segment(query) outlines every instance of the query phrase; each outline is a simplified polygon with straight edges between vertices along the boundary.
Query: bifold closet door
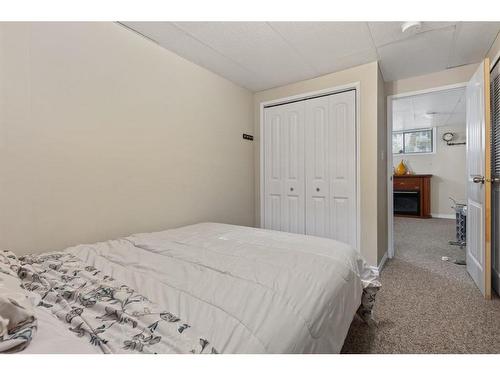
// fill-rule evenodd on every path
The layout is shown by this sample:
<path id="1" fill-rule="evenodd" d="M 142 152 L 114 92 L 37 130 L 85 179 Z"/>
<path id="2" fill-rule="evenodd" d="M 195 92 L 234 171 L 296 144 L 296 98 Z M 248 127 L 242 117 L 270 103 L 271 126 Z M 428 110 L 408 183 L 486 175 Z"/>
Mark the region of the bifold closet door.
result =
<path id="1" fill-rule="evenodd" d="M 265 171 L 264 192 L 264 228 L 299 233 L 305 233 L 305 183 L 304 176 L 305 172 L 304 139 L 304 101 L 264 109 L 264 167 Z"/>
<path id="2" fill-rule="evenodd" d="M 319 97 L 305 101 L 305 168 L 306 191 L 305 199 L 306 203 L 306 234 L 332 238 L 356 246 L 356 140 L 355 117 L 355 90 L 327 96 Z"/>

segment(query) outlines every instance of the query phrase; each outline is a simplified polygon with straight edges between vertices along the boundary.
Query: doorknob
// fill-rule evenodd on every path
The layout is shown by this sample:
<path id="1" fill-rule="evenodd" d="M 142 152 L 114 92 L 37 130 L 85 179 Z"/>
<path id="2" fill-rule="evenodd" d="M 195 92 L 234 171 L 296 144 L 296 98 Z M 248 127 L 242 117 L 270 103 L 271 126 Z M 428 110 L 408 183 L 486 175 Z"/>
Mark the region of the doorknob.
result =
<path id="1" fill-rule="evenodd" d="M 320 190 L 319 186 L 318 188 L 317 186 L 316 191 L 319 192 Z"/>
<path id="2" fill-rule="evenodd" d="M 293 187 L 292 187 L 290 187 L 290 191 L 292 191 L 293 193 L 294 189 Z"/>
<path id="3" fill-rule="evenodd" d="M 479 183 L 484 184 L 485 180 L 485 177 L 483 176 L 472 176 L 472 181 L 475 183 Z"/>

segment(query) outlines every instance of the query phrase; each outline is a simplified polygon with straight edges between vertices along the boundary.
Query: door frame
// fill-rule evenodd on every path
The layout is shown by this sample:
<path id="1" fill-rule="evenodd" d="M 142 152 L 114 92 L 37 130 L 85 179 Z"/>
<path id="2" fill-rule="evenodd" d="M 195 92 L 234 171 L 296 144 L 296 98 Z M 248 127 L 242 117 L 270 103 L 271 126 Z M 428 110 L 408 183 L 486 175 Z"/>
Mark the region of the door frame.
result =
<path id="1" fill-rule="evenodd" d="M 259 140 L 260 170 L 259 174 L 260 182 L 260 220 L 259 227 L 263 229 L 264 215 L 264 178 L 265 174 L 264 151 L 264 109 L 268 106 L 280 104 L 286 104 L 294 101 L 311 99 L 319 96 L 330 95 L 347 91 L 355 90 L 355 136 L 356 158 L 356 211 L 356 250 L 360 252 L 361 237 L 360 224 L 361 215 L 360 214 L 360 133 L 359 129 L 360 119 L 360 82 L 353 82 L 348 84 L 331 87 L 324 89 L 307 92 L 262 102 L 259 105 L 259 117 L 260 127 Z"/>
<path id="2" fill-rule="evenodd" d="M 392 142 L 392 132 L 393 128 L 392 117 L 392 102 L 394 99 L 441 91 L 445 91 L 453 89 L 465 87 L 467 86 L 467 82 L 461 82 L 459 83 L 435 87 L 419 90 L 406 92 L 387 96 L 387 148 L 386 152 L 387 158 L 387 198 L 388 220 L 388 258 L 393 258 L 395 254 L 394 243 L 394 231 L 393 208 L 393 165 Z"/>

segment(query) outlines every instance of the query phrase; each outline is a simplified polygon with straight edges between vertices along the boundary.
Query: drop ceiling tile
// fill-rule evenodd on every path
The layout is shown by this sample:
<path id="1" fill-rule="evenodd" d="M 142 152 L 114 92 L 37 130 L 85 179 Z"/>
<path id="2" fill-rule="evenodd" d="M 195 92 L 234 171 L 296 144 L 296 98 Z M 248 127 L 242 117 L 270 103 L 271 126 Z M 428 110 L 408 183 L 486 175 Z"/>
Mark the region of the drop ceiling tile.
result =
<path id="1" fill-rule="evenodd" d="M 409 129 L 414 129 L 415 127 L 413 115 L 414 114 L 410 111 L 403 111 L 401 112 L 397 112 L 393 113 L 393 131 L 399 131 Z"/>
<path id="2" fill-rule="evenodd" d="M 410 129 L 420 129 L 429 128 L 435 126 L 437 126 L 433 124 L 434 119 L 429 119 L 424 117 L 418 116 L 417 115 L 414 119 L 414 123 L 412 128 L 407 128 L 407 130 Z"/>
<path id="3" fill-rule="evenodd" d="M 465 112 L 463 113 L 453 113 L 447 120 L 443 126 L 453 126 L 460 125 L 464 127 L 465 128 L 466 117 Z"/>
<path id="4" fill-rule="evenodd" d="M 464 87 L 459 89 L 433 92 L 426 94 L 413 96 L 413 109 L 417 115 L 433 112 L 449 115 L 453 112 L 459 101 L 464 91 Z"/>
<path id="5" fill-rule="evenodd" d="M 410 38 L 421 33 L 424 33 L 429 31 L 453 26 L 457 24 L 457 22 L 422 22 L 422 26 L 420 30 L 417 34 L 409 32 L 405 33 L 402 32 L 401 27 L 404 21 L 399 21 L 397 22 L 369 22 L 368 25 L 372 35 L 376 47 L 380 47 L 387 44 Z"/>
<path id="6" fill-rule="evenodd" d="M 244 68 L 190 36 L 170 22 L 123 22 L 124 25 L 154 40 L 163 47 L 194 63 L 199 65 L 209 70 L 253 91 L 261 89 L 261 87 L 265 87 L 267 83 L 260 79 L 257 74 Z"/>
<path id="7" fill-rule="evenodd" d="M 316 75 L 316 73 L 287 42 L 265 22 L 176 22 L 175 24 L 194 37 L 243 67 L 254 72 L 268 82 L 270 86 L 280 85 L 297 81 Z"/>
<path id="8" fill-rule="evenodd" d="M 270 26 L 280 34 L 307 62 L 311 66 L 319 73 L 324 74 L 369 62 L 377 59 L 376 51 L 371 40 L 368 28 L 366 22 L 270 22 Z"/>
<path id="9" fill-rule="evenodd" d="M 464 91 L 461 96 L 454 111 L 457 113 L 466 113 L 466 105 L 465 92 L 465 88 Z"/>
<path id="10" fill-rule="evenodd" d="M 253 91 L 258 91 L 307 79 L 345 69 L 379 59 L 384 79 L 388 81 L 444 70 L 449 66 L 478 61 L 483 57 L 498 30 L 499 23 L 486 23 L 424 22 L 421 33 L 408 36 L 400 31 L 400 22 L 193 22 L 124 22 L 127 26 L 155 40 L 163 47 L 236 83 Z M 375 49 L 373 39 L 379 47 Z"/>
<path id="11" fill-rule="evenodd" d="M 446 69 L 453 38 L 454 28 L 445 28 L 419 34 L 407 39 L 397 42 L 385 45 L 377 49 L 381 62 L 381 68 L 383 75 L 385 81 L 391 81 L 410 77 Z"/>
<path id="12" fill-rule="evenodd" d="M 318 65 L 319 72 L 322 74 L 330 73 L 346 69 L 365 64 L 371 62 L 377 61 L 378 57 L 375 51 L 371 50 L 366 50 L 355 54 L 336 58 L 331 60 L 325 59 L 323 64 Z"/>
<path id="13" fill-rule="evenodd" d="M 434 92 L 395 99 L 393 102 L 393 121 L 394 130 L 405 130 L 434 127 L 439 127 L 447 125 L 461 124 L 465 122 L 465 109 L 463 107 L 465 88 L 458 88 L 451 90 Z M 425 115 L 431 112 L 437 113 L 431 117 Z"/>
<path id="14" fill-rule="evenodd" d="M 500 30 L 500 22 L 461 22 L 457 27 L 455 38 L 449 62 L 450 67 L 479 62 L 487 53 Z"/>
<path id="15" fill-rule="evenodd" d="M 395 112 L 405 112 L 412 111 L 413 107 L 412 97 L 402 97 L 404 98 L 400 98 L 393 100 L 392 105 L 392 111 Z"/>

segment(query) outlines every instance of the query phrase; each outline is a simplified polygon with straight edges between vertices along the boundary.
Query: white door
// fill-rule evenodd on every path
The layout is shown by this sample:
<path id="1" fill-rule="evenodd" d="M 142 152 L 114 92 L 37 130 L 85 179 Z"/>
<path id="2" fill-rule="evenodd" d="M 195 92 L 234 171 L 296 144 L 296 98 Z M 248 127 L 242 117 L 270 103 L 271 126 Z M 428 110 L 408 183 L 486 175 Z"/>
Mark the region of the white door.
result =
<path id="1" fill-rule="evenodd" d="M 340 94 L 329 96 L 330 129 L 329 136 L 329 148 L 330 200 L 330 228 L 331 238 L 347 243 L 356 248 L 356 214 L 357 210 L 356 203 L 356 144 L 355 111 L 355 91 L 349 91 Z"/>
<path id="2" fill-rule="evenodd" d="M 486 61 L 481 64 L 469 82 L 466 89 L 466 136 L 467 174 L 468 178 L 467 185 L 467 245 L 466 254 L 467 270 L 485 297 L 491 298 L 491 265 L 490 261 L 491 251 L 491 176 L 489 106 L 489 63 Z"/>
<path id="3" fill-rule="evenodd" d="M 265 202 L 264 227 L 271 229 L 297 233 L 305 233 L 304 172 L 304 102 L 298 102 L 265 109 L 265 132 L 264 136 L 265 150 L 264 156 L 265 162 L 265 182 L 264 186 Z"/>
<path id="4" fill-rule="evenodd" d="M 305 163 L 306 167 L 306 206 L 305 210 L 306 214 L 306 234 L 311 235 L 325 237 L 331 237 L 330 222 L 330 200 L 329 153 L 330 139 L 329 135 L 330 127 L 329 104 L 329 96 L 321 97 L 307 100 L 305 109 L 306 117 L 306 137 L 305 141 L 306 147 L 305 155 L 306 159 Z"/>
<path id="5" fill-rule="evenodd" d="M 332 238 L 356 246 L 356 144 L 355 111 L 355 90 L 328 96 L 307 100 L 305 110 L 306 124 L 305 128 L 306 140 L 306 234 Z"/>

